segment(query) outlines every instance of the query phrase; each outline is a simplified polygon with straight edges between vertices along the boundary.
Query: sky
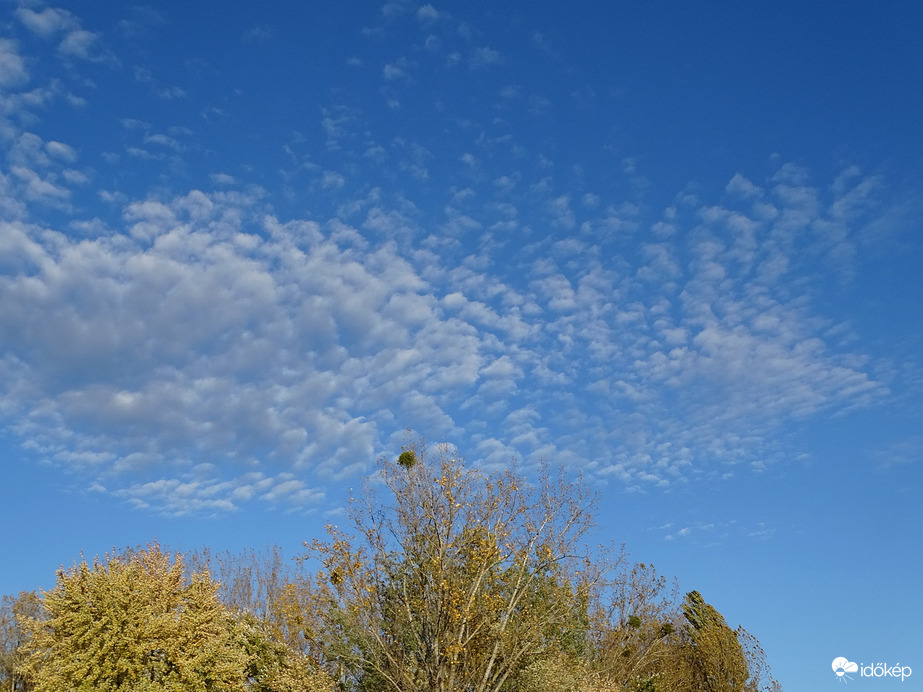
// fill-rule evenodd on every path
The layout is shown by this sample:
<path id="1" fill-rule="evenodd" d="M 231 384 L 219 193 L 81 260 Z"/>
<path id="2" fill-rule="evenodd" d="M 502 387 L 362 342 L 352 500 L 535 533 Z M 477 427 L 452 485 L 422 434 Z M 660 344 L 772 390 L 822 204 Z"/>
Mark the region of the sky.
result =
<path id="1" fill-rule="evenodd" d="M 126 2 L 76 0 L 61 6 L 21 0 L 0 5 L 0 594 L 53 586 L 56 568 L 116 548 L 158 540 L 176 549 L 233 550 L 279 544 L 290 556 L 343 515 L 344 503 L 381 456 L 399 452 L 409 430 L 432 443 L 454 444 L 472 465 L 491 470 L 516 459 L 527 473 L 543 459 L 584 477 L 599 492 L 598 541 L 625 542 L 633 559 L 650 563 L 757 636 L 786 691 L 838 689 L 832 659 L 915 667 L 908 680 L 855 678 L 856 690 L 923 690 L 923 600 L 920 596 L 923 455 L 923 7 L 914 2 L 464 2 Z"/>

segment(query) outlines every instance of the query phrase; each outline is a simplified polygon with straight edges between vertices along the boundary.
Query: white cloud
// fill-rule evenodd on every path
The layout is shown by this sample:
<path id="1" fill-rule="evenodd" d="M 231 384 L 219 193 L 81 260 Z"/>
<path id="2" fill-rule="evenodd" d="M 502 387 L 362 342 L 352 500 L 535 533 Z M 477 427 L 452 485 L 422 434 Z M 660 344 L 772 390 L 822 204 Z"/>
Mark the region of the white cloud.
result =
<path id="1" fill-rule="evenodd" d="M 161 455 L 191 462 L 203 454 L 220 451 L 243 462 L 256 453 L 300 459 L 316 474 L 335 474 L 342 469 L 342 454 L 352 450 L 361 465 L 371 457 L 376 438 L 374 422 L 362 423 L 356 415 L 391 419 L 387 408 L 402 400 L 405 415 L 420 416 L 411 393 L 438 413 L 436 394 L 476 381 L 481 360 L 477 332 L 452 319 L 441 324 L 428 299 L 416 292 L 426 287 L 413 270 L 387 247 L 359 251 L 298 232 L 298 226 L 270 225 L 275 240 L 239 244 L 240 223 L 223 224 L 230 202 L 195 192 L 166 202 L 151 200 L 129 204 L 124 215 L 137 244 L 126 235 L 38 248 L 16 235 L 28 261 L 45 268 L 37 277 L 6 278 L 1 322 L 20 333 L 17 357 L 40 380 L 57 384 L 26 402 L 20 425 L 39 439 L 44 454 L 67 461 L 55 451 L 78 428 L 86 431 L 73 443 L 91 453 L 107 452 L 114 460 L 111 472 L 149 473 Z M 149 504 L 150 498 L 201 493 L 201 486 L 153 481 L 133 487 L 131 498 Z M 201 500 L 201 509 L 226 507 L 222 502 Z M 29 316 L 43 314 L 41 329 Z M 76 302 L 65 295 L 85 296 Z M 276 487 L 271 498 L 284 494 Z"/>
<path id="2" fill-rule="evenodd" d="M 282 473 L 274 477 L 266 477 L 256 471 L 225 481 L 216 481 L 198 477 L 197 468 L 182 478 L 171 478 L 136 484 L 114 491 L 116 495 L 125 499 L 138 508 L 155 510 L 161 513 L 173 516 L 182 516 L 192 514 L 222 514 L 240 509 L 243 505 L 255 497 L 274 506 L 291 507 L 306 509 L 316 506 L 324 497 L 323 492 L 309 487 L 290 473 Z M 105 486 L 97 485 L 98 491 L 106 492 Z M 212 469 L 204 469 L 206 474 Z"/>
<path id="3" fill-rule="evenodd" d="M 321 125 L 327 137 L 327 147 L 331 149 L 339 149 L 341 145 L 341 140 L 345 139 L 349 136 L 356 124 L 357 118 L 357 114 L 348 108 L 340 107 L 324 110 Z"/>
<path id="4" fill-rule="evenodd" d="M 215 173 L 210 175 L 211 181 L 217 185 L 225 186 L 229 186 L 237 184 L 237 180 L 232 176 L 226 173 Z"/>
<path id="5" fill-rule="evenodd" d="M 77 154 L 73 147 L 58 141 L 50 141 L 45 144 L 45 148 L 48 153 L 55 158 L 68 163 L 74 163 L 77 159 Z"/>
<path id="6" fill-rule="evenodd" d="M 274 30 L 269 26 L 264 24 L 260 24 L 253 27 L 244 33 L 243 38 L 243 42 L 251 42 L 260 43 L 270 41 L 274 36 Z"/>
<path id="7" fill-rule="evenodd" d="M 561 195 L 551 201 L 549 210 L 552 217 L 552 225 L 564 229 L 572 229 L 576 224 L 575 216 L 570 206 L 570 195 Z"/>
<path id="8" fill-rule="evenodd" d="M 59 45 L 59 50 L 62 54 L 83 59 L 92 59 L 91 50 L 99 37 L 94 33 L 83 29 L 74 29 L 66 35 Z"/>
<path id="9" fill-rule="evenodd" d="M 176 86 L 171 86 L 169 87 L 163 87 L 155 89 L 154 92 L 158 97 L 167 100 L 172 100 L 185 97 L 186 95 L 186 91 L 180 87 Z"/>
<path id="10" fill-rule="evenodd" d="M 470 68 L 474 70 L 485 69 L 505 63 L 505 57 L 498 51 L 486 46 L 481 46 L 472 50 L 468 63 Z"/>
<path id="11" fill-rule="evenodd" d="M 311 212 L 286 221 L 276 217 L 283 202 L 245 184 L 246 169 L 200 174 L 220 191 L 163 192 L 167 184 L 182 189 L 184 177 L 163 175 L 164 187 L 138 193 L 110 181 L 106 190 L 80 190 L 101 175 L 77 165 L 95 153 L 29 132 L 12 115 L 1 140 L 8 166 L 0 175 L 0 387 L 0 417 L 30 455 L 45 458 L 140 507 L 173 513 L 234 511 L 249 502 L 309 510 L 321 501 L 319 486 L 363 469 L 406 425 L 457 441 L 488 464 L 547 455 L 639 491 L 774 461 L 774 433 L 786 423 L 876 401 L 888 392 L 866 357 L 819 315 L 814 299 L 819 262 L 846 270 L 858 263 L 856 227 L 879 219 L 884 183 L 851 168 L 826 187 L 814 184 L 805 170 L 787 165 L 761 184 L 736 173 L 713 201 L 684 191 L 661 213 L 586 184 L 584 172 L 520 146 L 505 109 L 527 108 L 524 88 L 511 85 L 490 124 L 452 116 L 446 129 L 449 150 L 403 128 L 382 137 L 359 107 L 324 107 L 312 132 L 288 137 L 286 179 L 294 196 L 307 190 Z M 122 121 L 127 150 L 108 164 L 154 166 L 192 148 L 187 129 L 167 128 L 153 115 Z M 63 39 L 62 50 L 92 58 L 100 41 L 65 13 L 21 11 L 20 20 L 38 35 Z M 0 82 L 15 87 L 29 79 L 17 43 L 0 40 Z M 7 115 L 49 104 L 52 89 L 4 102 Z M 435 19 L 433 8 L 401 4 L 386 11 L 386 20 Z M 472 69 L 504 63 L 501 53 L 482 46 L 469 54 Z M 381 74 L 393 82 L 405 79 L 411 63 L 391 58 Z M 71 213 L 56 227 L 46 207 Z M 81 206 L 93 195 L 107 203 L 102 210 Z M 637 176 L 636 163 L 625 158 L 623 174 Z M 578 180 L 562 190 L 564 170 Z"/>
<path id="12" fill-rule="evenodd" d="M 0 86 L 5 87 L 19 86 L 28 80 L 29 75 L 24 62 L 18 51 L 16 43 L 9 39 L 0 39 Z"/>
<path id="13" fill-rule="evenodd" d="M 13 175 L 21 181 L 22 185 L 20 189 L 25 198 L 29 201 L 59 207 L 66 204 L 70 197 L 70 190 L 58 184 L 51 178 L 43 177 L 35 171 L 23 166 L 13 166 L 12 171 Z"/>
<path id="14" fill-rule="evenodd" d="M 739 173 L 736 173 L 726 186 L 726 191 L 730 194 L 746 199 L 757 197 L 761 197 L 763 193 L 761 189 Z"/>
<path id="15" fill-rule="evenodd" d="M 177 151 L 182 150 L 182 145 L 174 138 L 164 134 L 158 133 L 153 134 L 146 134 L 143 140 L 145 144 L 152 144 Z"/>
<path id="16" fill-rule="evenodd" d="M 68 11 L 56 8 L 46 7 L 40 13 L 25 7 L 18 7 L 15 12 L 18 19 L 29 29 L 42 37 L 46 38 L 77 25 L 77 21 Z"/>
<path id="17" fill-rule="evenodd" d="M 388 63 L 383 69 L 383 75 L 386 80 L 393 81 L 406 79 L 408 76 L 405 69 L 401 65 L 394 63 Z"/>
<path id="18" fill-rule="evenodd" d="M 432 4 L 426 4 L 419 7 L 416 14 L 418 19 L 423 22 L 430 22 L 438 20 L 440 16 L 440 14 Z"/>

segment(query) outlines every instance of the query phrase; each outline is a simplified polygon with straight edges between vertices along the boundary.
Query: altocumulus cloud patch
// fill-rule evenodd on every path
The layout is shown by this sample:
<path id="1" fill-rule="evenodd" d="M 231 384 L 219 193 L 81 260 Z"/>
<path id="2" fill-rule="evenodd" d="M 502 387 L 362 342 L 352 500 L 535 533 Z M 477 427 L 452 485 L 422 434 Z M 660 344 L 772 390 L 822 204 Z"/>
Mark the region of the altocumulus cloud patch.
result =
<path id="1" fill-rule="evenodd" d="M 233 494 L 244 474 L 267 463 L 322 478 L 356 472 L 406 419 L 450 437 L 473 427 L 477 452 L 489 459 L 543 454 L 591 460 L 595 471 L 631 483 L 668 483 L 701 466 L 704 455 L 730 464 L 764 447 L 766 435 L 778 421 L 867 400 L 883 388 L 831 348 L 805 300 L 778 289 L 778 266 L 799 263 L 781 232 L 791 228 L 791 213 L 779 202 L 753 213 L 690 205 L 692 231 L 680 242 L 667 232 L 644 252 L 638 264 L 603 259 L 598 247 L 574 245 L 520 253 L 515 268 L 532 281 L 522 283 L 486 258 L 436 270 L 446 257 L 368 240 L 347 224 L 275 220 L 257 195 L 194 191 L 171 199 L 124 204 L 121 230 L 82 239 L 20 221 L 1 226 L 6 258 L 0 322 L 9 335 L 3 360 L 9 423 L 37 454 L 98 476 L 103 487 L 122 488 L 121 474 L 131 471 L 135 496 L 156 497 L 158 477 L 185 493 L 198 492 L 219 510 L 255 496 L 302 503 L 310 494 Z M 225 460 L 212 482 L 193 481 L 191 468 L 217 458 Z M 663 284 L 643 298 L 632 295 L 659 279 Z M 658 424 L 637 426 L 639 411 Z"/>
<path id="2" fill-rule="evenodd" d="M 87 29 L 67 10 L 20 8 L 15 14 L 22 37 L 0 41 L 4 152 L 11 167 L 0 176 L 0 375 L 2 420 L 24 449 L 144 508 L 168 511 L 230 511 L 249 501 L 301 508 L 320 501 L 325 480 L 356 476 L 380 450 L 397 448 L 405 425 L 458 445 L 482 464 L 549 458 L 638 490 L 731 473 L 740 464 L 763 470 L 781 452 L 772 435 L 780 425 L 872 403 L 888 393 L 868 356 L 850 345 L 850 326 L 822 317 L 813 301 L 830 275 L 848 282 L 856 265 L 862 230 L 887 214 L 883 181 L 849 165 L 829 185 L 814 183 L 804 167 L 777 163 L 763 182 L 728 169 L 724 189 L 702 193 L 694 183 L 657 209 L 632 192 L 609 191 L 578 161 L 563 163 L 520 135 L 519 121 L 548 124 L 558 104 L 500 76 L 517 62 L 444 12 L 428 7 L 384 14 L 362 34 L 373 40 L 406 19 L 421 33 L 417 53 L 389 56 L 374 67 L 352 55 L 342 68 L 374 76 L 382 101 L 376 106 L 335 93 L 319 101 L 311 128 L 286 130 L 270 147 L 283 153 L 262 171 L 228 158 L 196 177 L 221 154 L 249 151 L 250 139 L 220 147 L 220 129 L 236 117 L 229 103 L 196 102 L 201 118 L 178 123 L 179 106 L 198 94 L 141 64 L 123 74 L 110 46 L 158 27 L 122 21 L 115 36 Z M 70 116 L 101 98 L 73 73 L 92 69 L 102 91 L 127 75 L 159 108 L 118 107 L 93 137 L 77 142 L 38 127 L 47 111 Z M 496 89 L 489 106 L 460 98 L 458 84 L 475 77 Z M 635 160 L 626 156 L 617 168 L 627 191 L 647 186 Z M 263 50 L 264 28 L 240 32 L 249 51 Z M 579 110 L 589 112 L 600 95 L 583 88 Z M 209 74 L 209 66 L 196 63 L 186 77 Z M 435 104 L 419 98 L 431 88 L 443 95 Z M 438 136 L 422 126 L 442 122 Z"/>

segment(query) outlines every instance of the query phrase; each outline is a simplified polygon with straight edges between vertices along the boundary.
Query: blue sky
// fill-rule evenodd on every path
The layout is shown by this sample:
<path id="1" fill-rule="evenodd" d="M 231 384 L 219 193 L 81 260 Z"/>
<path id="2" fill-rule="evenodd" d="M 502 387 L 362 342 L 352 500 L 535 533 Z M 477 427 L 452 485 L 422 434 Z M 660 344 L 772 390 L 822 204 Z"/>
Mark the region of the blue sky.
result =
<path id="1" fill-rule="evenodd" d="M 456 444 L 470 462 L 488 468 L 516 457 L 528 469 L 543 458 L 583 474 L 602 494 L 599 540 L 625 541 L 636 560 L 651 562 L 759 637 L 785 690 L 833 689 L 832 658 L 917 666 L 919 678 L 889 685 L 923 690 L 923 599 L 919 598 L 923 413 L 923 216 L 923 10 L 915 3 L 508 3 L 339 3 L 163 2 L 145 6 L 99 1 L 56 5 L 9 1 L 0 6 L 0 451 L 3 488 L 0 593 L 51 586 L 57 566 L 115 547 L 158 540 L 178 548 L 238 549 L 278 543 L 291 555 L 320 532 L 379 454 L 398 451 L 408 427 L 432 441 Z M 867 690 L 887 683 L 857 680 Z"/>

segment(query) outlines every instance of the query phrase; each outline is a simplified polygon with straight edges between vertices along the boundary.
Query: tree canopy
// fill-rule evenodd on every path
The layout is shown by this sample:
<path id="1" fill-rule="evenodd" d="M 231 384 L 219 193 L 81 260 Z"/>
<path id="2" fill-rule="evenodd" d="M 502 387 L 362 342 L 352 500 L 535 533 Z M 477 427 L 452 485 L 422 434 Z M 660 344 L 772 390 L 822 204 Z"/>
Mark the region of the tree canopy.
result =
<path id="1" fill-rule="evenodd" d="M 351 508 L 355 537 L 334 526 L 328 527 L 329 540 L 312 542 L 309 554 L 321 560 L 320 587 L 326 591 L 325 621 L 331 644 L 328 654 L 350 672 L 357 687 L 389 689 L 395 692 L 466 690 L 473 692 L 500 692 L 531 660 L 576 651 L 585 635 L 586 591 L 579 569 L 580 539 L 589 531 L 595 498 L 584 485 L 544 472 L 534 488 L 511 467 L 498 474 L 484 474 L 464 464 L 455 451 L 441 448 L 431 461 L 422 450 L 405 450 L 396 463 L 379 462 L 376 480 L 388 490 L 390 502 L 382 502 L 370 488 Z"/>
<path id="2" fill-rule="evenodd" d="M 537 692 L 779 692 L 757 640 L 743 629 L 732 630 L 718 611 L 696 590 L 679 599 L 677 589 L 650 564 L 632 564 L 623 551 L 588 548 L 597 497 L 585 482 L 543 466 L 528 477 L 512 465 L 492 471 L 472 468 L 452 449 L 441 445 L 432 452 L 421 444 L 408 446 L 395 460 L 381 459 L 364 487 L 350 502 L 347 527 L 327 526 L 327 539 L 310 541 L 296 561 L 285 561 L 279 549 L 212 556 L 207 549 L 184 557 L 154 544 L 80 562 L 60 571 L 51 591 L 4 597 L 0 613 L 0 683 L 11 692 L 192 690 L 198 692 Z"/>
<path id="3" fill-rule="evenodd" d="M 61 690 L 195 690 L 203 692 L 244 689 L 245 654 L 234 642 L 234 634 L 229 615 L 218 599 L 218 587 L 205 572 L 195 573 L 187 582 L 181 557 L 173 558 L 157 545 L 141 550 L 109 556 L 90 565 L 85 561 L 58 573 L 56 586 L 43 595 L 43 617 L 27 619 L 28 676 L 36 692 L 57 692 Z"/>

